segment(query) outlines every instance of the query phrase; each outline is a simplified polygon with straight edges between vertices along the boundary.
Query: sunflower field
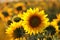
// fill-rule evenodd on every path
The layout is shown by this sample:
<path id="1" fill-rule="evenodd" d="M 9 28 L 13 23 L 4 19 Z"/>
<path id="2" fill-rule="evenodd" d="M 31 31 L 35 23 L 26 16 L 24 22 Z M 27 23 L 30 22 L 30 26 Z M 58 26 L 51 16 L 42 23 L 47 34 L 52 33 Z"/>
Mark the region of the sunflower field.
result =
<path id="1" fill-rule="evenodd" d="M 60 40 L 60 0 L 0 0 L 0 40 Z"/>

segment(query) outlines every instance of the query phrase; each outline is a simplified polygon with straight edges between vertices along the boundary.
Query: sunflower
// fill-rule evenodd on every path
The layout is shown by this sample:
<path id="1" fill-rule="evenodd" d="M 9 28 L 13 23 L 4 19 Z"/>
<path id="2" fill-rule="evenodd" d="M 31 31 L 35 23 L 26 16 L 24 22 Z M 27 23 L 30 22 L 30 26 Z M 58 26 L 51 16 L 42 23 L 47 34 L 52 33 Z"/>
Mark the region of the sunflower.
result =
<path id="1" fill-rule="evenodd" d="M 18 13 L 26 10 L 25 4 L 21 2 L 17 2 L 19 3 L 14 4 L 14 12 L 17 14 Z"/>
<path id="2" fill-rule="evenodd" d="M 22 15 L 21 13 L 17 15 L 15 15 L 12 19 L 12 21 L 17 23 L 21 21 L 22 21 L 22 17 L 21 19 Z"/>
<path id="3" fill-rule="evenodd" d="M 23 29 L 22 24 L 21 26 L 22 22 L 22 21 L 19 23 L 15 23 L 15 22 L 9 26 L 6 30 L 6 34 L 10 36 L 9 37 L 12 39 L 10 40 L 15 40 L 22 39 L 23 36 L 25 32 Z"/>
<path id="4" fill-rule="evenodd" d="M 26 11 L 28 12 L 24 12 L 23 15 L 22 19 L 25 20 L 23 22 L 23 26 L 27 33 L 28 32 L 30 34 L 34 33 L 33 34 L 40 32 L 42 32 L 44 28 L 46 28 L 49 23 L 48 22 L 49 19 L 45 17 L 47 17 L 47 15 L 45 15 L 44 10 L 40 11 L 39 10 L 37 7 L 35 10 L 35 7 L 32 11 L 31 7 L 29 10 Z"/>
<path id="5" fill-rule="evenodd" d="M 60 15 L 58 15 L 57 19 L 53 19 L 53 20 L 50 24 L 50 25 L 45 29 L 51 33 L 51 35 L 53 35 L 57 33 L 59 28 L 58 25 L 60 25 L 60 20 L 58 19 Z"/>
<path id="6" fill-rule="evenodd" d="M 9 20 L 12 15 L 12 9 L 10 8 L 5 7 L 1 12 L 0 10 L 0 16 L 3 21 L 6 22 Z"/>
<path id="7" fill-rule="evenodd" d="M 54 25 L 55 24 L 51 22 L 48 26 L 47 28 L 46 26 L 45 30 L 48 32 L 49 36 L 54 35 L 57 33 L 58 29 L 58 27 Z"/>
<path id="8" fill-rule="evenodd" d="M 54 26 L 57 26 L 59 31 L 60 29 L 60 14 L 55 15 L 58 17 L 55 19 L 53 19 L 52 24 L 53 22 Z"/>

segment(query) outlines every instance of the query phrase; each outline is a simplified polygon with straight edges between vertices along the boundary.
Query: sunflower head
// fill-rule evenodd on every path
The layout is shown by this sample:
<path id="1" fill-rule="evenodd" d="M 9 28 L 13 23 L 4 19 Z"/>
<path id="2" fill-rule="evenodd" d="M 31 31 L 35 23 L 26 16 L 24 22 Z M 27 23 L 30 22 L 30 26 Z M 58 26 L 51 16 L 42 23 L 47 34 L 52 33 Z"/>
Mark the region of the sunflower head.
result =
<path id="1" fill-rule="evenodd" d="M 6 11 L 10 14 L 8 15 L 12 15 L 12 13 L 13 9 L 8 7 L 3 8 L 3 11 Z"/>
<path id="2" fill-rule="evenodd" d="M 11 17 L 7 11 L 2 11 L 0 14 L 1 19 L 5 22 L 6 22 L 11 19 L 9 18 Z"/>
<path id="3" fill-rule="evenodd" d="M 17 11 L 21 11 L 22 10 L 22 6 L 20 6 L 16 8 Z"/>
<path id="4" fill-rule="evenodd" d="M 28 33 L 30 33 L 30 34 L 34 33 L 34 34 L 39 32 L 42 32 L 43 29 L 48 25 L 49 23 L 48 23 L 48 18 L 46 18 L 47 17 L 47 15 L 45 15 L 44 10 L 41 11 L 39 11 L 39 9 L 37 8 L 36 9 L 31 9 L 31 8 L 29 10 L 27 10 L 28 11 L 23 13 L 23 17 L 21 18 L 24 20 L 23 22 L 24 29 L 29 32 Z M 48 24 L 47 23 L 48 23 Z M 43 27 L 44 27 L 44 28 Z"/>
<path id="5" fill-rule="evenodd" d="M 60 29 L 60 14 L 55 15 L 58 17 L 55 19 L 53 19 L 52 24 L 53 22 L 54 26 L 57 26 L 59 31 Z"/>
<path id="6" fill-rule="evenodd" d="M 2 15 L 4 15 L 4 17 L 5 17 L 9 16 L 8 12 L 4 11 L 3 10 Z"/>
<path id="7" fill-rule="evenodd" d="M 48 26 L 49 27 L 46 27 L 45 31 L 46 29 L 48 33 L 52 35 L 55 35 L 56 34 L 58 30 L 58 26 L 56 24 L 57 20 L 55 19 L 51 22 L 50 23 Z"/>
<path id="8" fill-rule="evenodd" d="M 55 26 L 50 25 L 44 30 L 47 30 L 48 33 L 52 35 L 54 35 L 56 32 L 56 28 L 53 27 Z"/>
<path id="9" fill-rule="evenodd" d="M 15 13 L 21 12 L 25 10 L 26 10 L 25 4 L 21 2 L 19 3 L 14 4 L 14 7 Z"/>
<path id="10" fill-rule="evenodd" d="M 9 20 L 10 20 L 10 18 L 12 15 L 12 9 L 10 8 L 5 8 L 7 7 L 3 8 L 2 12 L 1 10 L 0 12 L 0 16 L 3 21 L 6 22 Z"/>
<path id="11" fill-rule="evenodd" d="M 23 36 L 25 32 L 22 26 L 20 25 L 23 23 L 19 22 L 21 23 L 12 23 L 6 30 L 6 34 L 7 34 L 12 38 L 14 39 L 19 38 Z"/>
<path id="12" fill-rule="evenodd" d="M 23 14 L 19 13 L 19 14 L 14 16 L 12 19 L 12 21 L 17 23 L 18 22 L 22 21 L 22 18 Z"/>
<path id="13" fill-rule="evenodd" d="M 22 28 L 17 28 L 15 29 L 13 34 L 15 38 L 19 38 L 23 36 L 21 35 L 26 32 L 22 31 L 24 29 Z"/>
<path id="14" fill-rule="evenodd" d="M 21 19 L 22 18 L 16 17 L 14 19 L 15 22 L 19 22 Z"/>

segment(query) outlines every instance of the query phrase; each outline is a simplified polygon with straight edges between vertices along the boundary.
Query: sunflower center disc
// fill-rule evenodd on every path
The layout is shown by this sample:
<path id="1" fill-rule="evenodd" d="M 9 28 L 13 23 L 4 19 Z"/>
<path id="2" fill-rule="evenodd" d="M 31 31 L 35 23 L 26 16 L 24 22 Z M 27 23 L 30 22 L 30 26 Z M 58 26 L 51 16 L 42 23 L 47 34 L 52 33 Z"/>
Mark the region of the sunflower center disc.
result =
<path id="1" fill-rule="evenodd" d="M 15 23 L 16 22 L 18 22 L 22 19 L 18 17 L 14 18 Z"/>
<path id="2" fill-rule="evenodd" d="M 20 38 L 21 37 L 23 32 L 21 28 L 17 28 L 15 29 L 13 34 L 15 38 Z"/>
<path id="3" fill-rule="evenodd" d="M 51 33 L 51 35 L 54 35 L 56 33 L 56 29 L 51 25 L 49 25 L 46 29 L 47 31 Z"/>
<path id="4" fill-rule="evenodd" d="M 40 18 L 37 16 L 32 16 L 31 18 L 30 16 L 29 22 L 30 26 L 35 27 L 39 26 L 39 25 L 41 22 Z"/>
<path id="5" fill-rule="evenodd" d="M 5 17 L 9 16 L 8 12 L 2 12 L 2 13 Z"/>
<path id="6" fill-rule="evenodd" d="M 20 6 L 16 8 L 18 12 L 19 11 L 22 10 L 22 6 Z"/>

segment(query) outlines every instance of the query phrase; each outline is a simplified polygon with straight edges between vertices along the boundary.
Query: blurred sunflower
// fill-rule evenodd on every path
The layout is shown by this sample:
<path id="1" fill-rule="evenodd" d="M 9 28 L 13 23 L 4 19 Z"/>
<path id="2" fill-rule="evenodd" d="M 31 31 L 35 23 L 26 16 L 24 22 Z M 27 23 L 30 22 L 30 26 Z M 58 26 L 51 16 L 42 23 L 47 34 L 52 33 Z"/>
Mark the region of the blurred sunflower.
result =
<path id="1" fill-rule="evenodd" d="M 52 35 L 56 34 L 59 28 L 58 26 L 60 25 L 60 18 L 59 20 L 60 16 L 59 18 L 60 14 L 58 14 L 57 17 L 57 19 L 53 19 L 53 20 L 50 24 L 50 25 L 45 29 L 51 33 L 51 35 Z"/>
<path id="2" fill-rule="evenodd" d="M 34 33 L 33 34 L 40 32 L 42 32 L 44 28 L 46 28 L 49 23 L 48 22 L 49 19 L 45 17 L 47 17 L 47 15 L 45 15 L 44 10 L 40 11 L 39 10 L 38 8 L 32 10 L 30 7 L 29 11 L 28 9 L 26 13 L 24 11 L 22 19 L 25 20 L 23 22 L 23 26 L 27 33 L 28 32 L 30 34 Z"/>
<path id="3" fill-rule="evenodd" d="M 9 26 L 6 30 L 6 34 L 8 34 L 11 39 L 12 40 L 17 40 L 20 39 L 18 40 L 22 39 L 23 36 L 25 32 L 23 29 L 22 25 L 21 27 L 22 21 L 19 23 L 14 23 Z"/>
<path id="4" fill-rule="evenodd" d="M 47 26 L 45 30 L 48 32 L 49 36 L 54 35 L 57 33 L 58 29 L 58 27 L 53 24 L 55 23 L 51 23 L 54 21 L 52 21 L 48 27 Z"/>
<path id="5" fill-rule="evenodd" d="M 17 23 L 18 22 L 22 20 L 22 14 L 20 12 L 19 14 L 13 17 L 12 20 L 12 21 Z"/>
<path id="6" fill-rule="evenodd" d="M 25 4 L 23 2 L 19 2 L 15 4 L 14 5 L 14 11 L 17 15 L 20 11 L 21 12 L 26 10 Z"/>
<path id="7" fill-rule="evenodd" d="M 60 31 L 60 14 L 55 15 L 57 16 L 57 19 L 54 19 L 52 23 L 55 25 L 53 26 L 57 26 Z"/>
<path id="8" fill-rule="evenodd" d="M 0 16 L 3 21 L 6 22 L 11 18 L 12 14 L 12 9 L 7 7 L 5 7 L 5 9 L 4 7 L 2 11 L 0 11 Z"/>

